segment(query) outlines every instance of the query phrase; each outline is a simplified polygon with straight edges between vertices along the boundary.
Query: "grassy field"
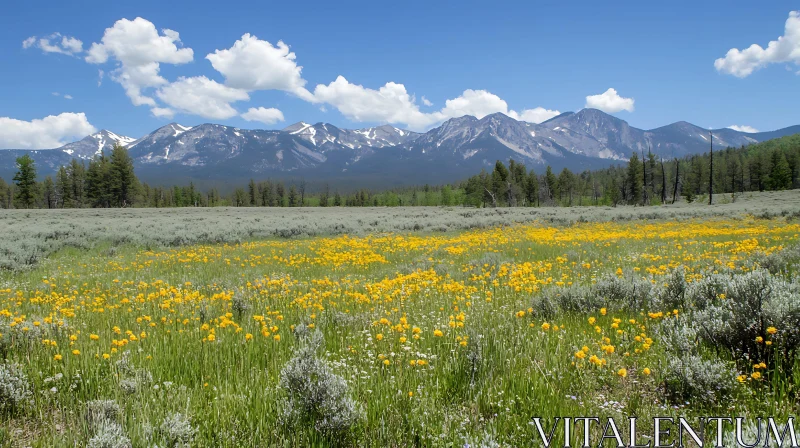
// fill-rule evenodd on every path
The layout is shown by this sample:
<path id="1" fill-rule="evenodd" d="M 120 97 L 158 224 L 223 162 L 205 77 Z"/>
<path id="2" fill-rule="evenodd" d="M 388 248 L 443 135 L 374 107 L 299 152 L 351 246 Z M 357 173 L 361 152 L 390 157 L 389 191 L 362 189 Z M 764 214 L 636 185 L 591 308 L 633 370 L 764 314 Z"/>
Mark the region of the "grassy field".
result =
<path id="1" fill-rule="evenodd" d="M 640 432 L 647 434 L 649 416 L 787 416 L 798 413 L 800 322 L 799 282 L 800 202 L 797 191 L 746 196 L 731 204 L 602 209 L 276 209 L 11 211 L 0 215 L 6 271 L 0 271 L 0 353 L 6 360 L 0 369 L 0 446 L 70 447 L 181 446 L 218 447 L 263 446 L 533 446 L 538 438 L 531 416 L 642 416 Z"/>

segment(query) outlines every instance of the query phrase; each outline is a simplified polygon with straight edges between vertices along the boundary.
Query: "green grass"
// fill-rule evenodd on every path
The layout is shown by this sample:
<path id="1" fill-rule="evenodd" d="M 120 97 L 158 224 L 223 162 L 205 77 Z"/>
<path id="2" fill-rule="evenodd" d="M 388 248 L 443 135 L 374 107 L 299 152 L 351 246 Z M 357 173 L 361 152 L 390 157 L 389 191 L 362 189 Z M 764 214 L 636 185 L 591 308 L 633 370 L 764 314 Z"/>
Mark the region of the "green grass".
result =
<path id="1" fill-rule="evenodd" d="M 385 213 L 400 214 L 378 226 L 365 224 L 352 236 L 308 236 L 284 240 L 256 233 L 224 243 L 204 244 L 198 230 L 214 218 L 231 225 L 230 232 L 242 232 L 235 220 L 261 220 L 256 210 L 237 210 L 228 217 L 197 212 L 117 211 L 137 220 L 121 225 L 131 230 L 143 222 L 166 227 L 147 236 L 152 241 L 183 229 L 190 245 L 170 247 L 138 240 L 116 245 L 102 234 L 86 236 L 87 248 L 63 247 L 26 270 L 0 272 L 0 322 L 23 321 L 0 339 L 21 333 L 18 327 L 48 318 L 65 321 L 65 330 L 26 342 L 24 336 L 11 340 L 5 357 L 22 365 L 34 388 L 33 402 L 0 418 L 0 443 L 12 446 L 60 447 L 85 445 L 93 434 L 83 416 L 89 399 L 115 399 L 123 408 L 122 426 L 135 447 L 164 442 L 148 438 L 148 426 L 157 427 L 171 412 L 186 414 L 198 431 L 192 446 L 465 446 L 490 437 L 505 446 L 529 446 L 538 438 L 530 417 L 640 415 L 643 433 L 651 416 L 758 415 L 795 415 L 799 368 L 770 368 L 769 380 L 739 384 L 730 398 L 716 405 L 700 398 L 684 403 L 668 403 L 661 382 L 668 355 L 656 332 L 660 319 L 650 319 L 646 312 L 671 310 L 630 309 L 610 302 L 606 316 L 596 307 L 544 319 L 529 313 L 535 295 L 552 295 L 560 287 L 590 287 L 593 282 L 622 268 L 625 278 L 645 278 L 659 285 L 675 266 L 684 266 L 692 278 L 700 278 L 730 262 L 739 270 L 752 268 L 751 255 L 797 244 L 800 226 L 784 219 L 717 218 L 728 210 L 718 205 L 703 219 L 688 218 L 701 209 L 669 209 L 670 213 L 686 212 L 685 220 L 665 220 L 666 209 L 605 210 L 590 223 L 572 224 L 581 209 L 554 210 L 554 224 L 492 225 L 469 231 L 457 213 L 470 212 L 489 220 L 493 211 L 427 209 L 431 220 L 453 224 L 444 233 L 418 215 L 403 217 L 401 212 L 420 213 L 420 209 L 368 210 L 356 218 L 336 209 L 328 218 L 367 222 Z M 280 388 L 280 373 L 299 344 L 291 327 L 311 323 L 325 336 L 324 360 L 348 383 L 350 396 L 364 408 L 365 418 L 345 434 L 328 438 L 307 425 L 288 427 L 280 421 L 287 393 Z M 53 227 L 25 219 L 65 217 L 95 230 L 113 223 L 107 212 L 80 211 L 75 214 L 13 216 L 17 234 L 25 233 L 26 225 Z M 126 350 L 133 365 L 153 375 L 134 395 L 125 393 L 119 383 L 127 377 L 115 364 Z M 608 362 L 600 369 L 574 356 L 585 345 Z M 537 218 L 547 223 L 548 209 L 499 216 L 508 222 Z M 400 219 L 422 221 L 427 232 L 408 232 Z M 632 338 L 642 332 L 655 341 L 648 350 Z M 126 338 L 126 330 L 138 338 L 123 347 L 113 347 L 112 341 Z M 600 350 L 605 336 L 616 349 L 609 355 Z M 758 238 L 758 248 L 735 249 L 751 238 Z M 256 316 L 264 316 L 269 335 L 265 337 Z M 651 219 L 627 219 L 640 213 L 658 213 Z M 611 328 L 614 318 L 621 319 L 622 335 Z M 313 212 L 283 211 L 285 219 Z M 238 300 L 249 305 L 241 314 L 233 305 Z M 405 317 L 409 328 L 392 329 Z M 777 275 L 785 281 L 796 275 L 788 271 Z M 586 321 L 594 316 L 602 334 Z M 57 346 L 45 345 L 40 339 L 56 340 Z M 373 226 L 397 233 L 372 232 Z M 730 354 L 705 353 L 731 360 Z M 625 222 L 608 222 L 614 217 L 625 217 Z M 736 364 L 737 373 L 751 373 Z M 426 365 L 409 365 L 420 358 Z M 61 373 L 62 380 L 46 381 Z"/>

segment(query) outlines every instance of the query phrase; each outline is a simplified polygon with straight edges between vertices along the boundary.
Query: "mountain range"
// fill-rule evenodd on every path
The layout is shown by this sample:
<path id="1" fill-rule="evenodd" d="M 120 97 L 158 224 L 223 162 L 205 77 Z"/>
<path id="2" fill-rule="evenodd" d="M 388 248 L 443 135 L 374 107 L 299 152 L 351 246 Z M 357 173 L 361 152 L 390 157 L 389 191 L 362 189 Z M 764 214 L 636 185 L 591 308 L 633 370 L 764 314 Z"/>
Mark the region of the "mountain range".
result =
<path id="1" fill-rule="evenodd" d="M 625 121 L 595 109 L 584 109 L 562 114 L 540 124 L 518 121 L 501 113 L 492 114 L 479 119 L 470 115 L 451 119 L 425 133 L 417 133 L 387 125 L 354 130 L 342 129 L 327 123 L 311 124 L 300 122 L 279 130 L 249 130 L 215 124 L 202 124 L 191 128 L 172 122 L 136 140 L 105 130 L 52 150 L 0 150 L 0 177 L 10 179 L 15 171 L 15 158 L 26 152 L 33 157 L 41 175 L 51 174 L 74 158 L 88 160 L 103 151 L 109 152 L 115 144 L 125 146 L 134 160 L 137 176 L 152 184 L 181 184 L 191 180 L 201 185 L 239 185 L 251 178 L 305 179 L 310 182 L 352 187 L 369 186 L 389 187 L 426 183 L 436 184 L 462 179 L 494 164 L 496 160 L 514 159 L 542 172 L 547 164 L 557 171 L 565 167 L 578 171 L 623 163 L 633 154 L 651 151 L 660 157 L 671 158 L 706 152 L 710 145 L 709 130 L 683 121 L 650 130 L 634 128 Z M 726 128 L 712 131 L 714 148 L 737 147 L 800 132 L 799 125 L 770 132 L 746 133 Z"/>

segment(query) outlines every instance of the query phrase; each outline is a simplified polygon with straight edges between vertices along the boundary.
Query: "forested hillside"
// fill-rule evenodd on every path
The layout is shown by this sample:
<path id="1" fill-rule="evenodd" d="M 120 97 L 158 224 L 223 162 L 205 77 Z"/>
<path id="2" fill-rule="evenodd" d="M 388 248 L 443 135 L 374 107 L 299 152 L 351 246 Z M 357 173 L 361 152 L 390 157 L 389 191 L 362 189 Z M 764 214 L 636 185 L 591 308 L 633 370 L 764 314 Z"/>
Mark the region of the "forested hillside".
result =
<path id="1" fill-rule="evenodd" d="M 730 201 L 743 192 L 800 188 L 800 133 L 744 147 L 727 149 L 665 161 L 650 151 L 632 155 L 629 162 L 605 169 L 576 173 L 566 168 L 556 173 L 549 166 L 541 176 L 515 160 L 497 161 L 492 171 L 482 171 L 461 182 L 433 186 L 429 185 L 387 190 L 362 189 L 354 191 L 332 190 L 326 186 L 310 190 L 304 178 L 293 181 L 255 179 L 225 195 L 213 188 L 203 191 L 192 184 L 169 187 L 153 187 L 136 179 L 131 159 L 124 147 L 115 146 L 110 155 L 98 154 L 86 164 L 76 159 L 58 170 L 55 177 L 48 176 L 37 182 L 35 163 L 26 155 L 17 159 L 18 173 L 7 182 L 0 178 L 0 208 L 160 207 L 207 206 L 253 206 L 276 207 L 317 206 L 406 206 L 429 205 L 507 206 L 648 205 L 679 201 L 708 201 L 708 194 L 716 195 L 715 201 Z"/>

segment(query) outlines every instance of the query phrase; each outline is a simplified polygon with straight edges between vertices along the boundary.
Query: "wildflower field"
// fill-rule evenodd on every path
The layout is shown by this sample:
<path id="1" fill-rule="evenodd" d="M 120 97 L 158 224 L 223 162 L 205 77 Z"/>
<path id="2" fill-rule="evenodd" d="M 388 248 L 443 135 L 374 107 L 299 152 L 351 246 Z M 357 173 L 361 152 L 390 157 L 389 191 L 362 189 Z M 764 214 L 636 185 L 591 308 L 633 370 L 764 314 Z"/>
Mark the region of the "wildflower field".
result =
<path id="1" fill-rule="evenodd" d="M 558 222 L 537 220 L 446 231 L 367 231 L 352 235 L 250 238 L 235 242 L 173 246 L 98 242 L 89 248 L 64 246 L 26 268 L 0 271 L 0 408 L 0 446 L 72 447 L 179 446 L 220 447 L 269 446 L 534 446 L 538 436 L 531 417 L 637 415 L 645 424 L 650 416 L 766 415 L 784 418 L 798 413 L 800 325 L 800 221 L 795 217 L 729 213 L 724 216 Z"/>

